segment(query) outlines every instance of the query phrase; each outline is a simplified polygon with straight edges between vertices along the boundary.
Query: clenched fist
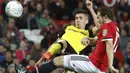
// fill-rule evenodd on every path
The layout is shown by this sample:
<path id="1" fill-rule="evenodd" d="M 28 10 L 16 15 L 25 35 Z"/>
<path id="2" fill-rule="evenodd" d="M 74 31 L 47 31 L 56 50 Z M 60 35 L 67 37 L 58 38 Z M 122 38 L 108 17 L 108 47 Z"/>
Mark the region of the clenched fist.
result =
<path id="1" fill-rule="evenodd" d="M 88 38 L 84 38 L 81 40 L 81 44 L 85 46 L 88 46 L 90 44 L 90 40 Z"/>
<path id="2" fill-rule="evenodd" d="M 86 0 L 86 7 L 89 9 L 93 8 L 93 4 L 92 1 L 88 0 Z"/>

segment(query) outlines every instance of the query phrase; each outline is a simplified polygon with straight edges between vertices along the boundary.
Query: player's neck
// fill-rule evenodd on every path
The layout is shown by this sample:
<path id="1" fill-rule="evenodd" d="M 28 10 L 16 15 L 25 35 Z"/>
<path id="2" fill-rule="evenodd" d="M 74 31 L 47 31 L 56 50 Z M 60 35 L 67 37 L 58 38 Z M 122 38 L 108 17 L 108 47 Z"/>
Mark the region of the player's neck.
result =
<path id="1" fill-rule="evenodd" d="M 106 19 L 104 23 L 108 23 L 112 21 L 113 20 L 107 19 Z"/>

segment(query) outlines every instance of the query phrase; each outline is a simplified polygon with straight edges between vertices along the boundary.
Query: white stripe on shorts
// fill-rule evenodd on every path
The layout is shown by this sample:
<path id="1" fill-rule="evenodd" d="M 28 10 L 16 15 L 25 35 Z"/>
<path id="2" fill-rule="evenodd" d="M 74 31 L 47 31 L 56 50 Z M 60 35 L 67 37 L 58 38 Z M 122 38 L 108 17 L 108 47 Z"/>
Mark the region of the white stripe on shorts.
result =
<path id="1" fill-rule="evenodd" d="M 95 67 L 89 59 L 88 56 L 82 55 L 78 55 L 75 54 L 71 55 L 65 55 L 64 58 L 64 67 L 67 68 L 71 69 L 79 73 L 104 73 L 106 72 L 102 72 L 97 68 Z"/>

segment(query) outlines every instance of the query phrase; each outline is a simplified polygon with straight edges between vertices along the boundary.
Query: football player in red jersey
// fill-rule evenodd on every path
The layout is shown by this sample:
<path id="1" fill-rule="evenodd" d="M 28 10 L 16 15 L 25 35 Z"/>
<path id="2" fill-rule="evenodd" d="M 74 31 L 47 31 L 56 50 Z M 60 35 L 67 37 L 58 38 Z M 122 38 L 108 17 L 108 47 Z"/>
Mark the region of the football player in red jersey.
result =
<path id="1" fill-rule="evenodd" d="M 118 73 L 118 69 L 117 71 L 113 66 L 113 52 L 115 52 L 118 45 L 119 37 L 119 31 L 117 27 L 115 22 L 113 22 L 113 14 L 111 9 L 109 8 L 103 8 L 99 9 L 97 16 L 92 8 L 92 2 L 88 0 L 86 2 L 86 5 L 88 9 L 89 9 L 94 19 L 95 24 L 97 28 L 99 28 L 98 39 L 88 38 L 82 38 L 84 39 L 80 42 L 84 45 L 87 45 L 88 40 L 90 40 L 90 44 L 96 42 L 96 47 L 90 56 L 80 55 L 74 55 L 76 54 L 70 55 L 65 55 L 54 58 L 54 60 L 50 61 L 46 62 L 48 63 L 43 64 L 38 68 L 39 72 L 40 73 L 45 73 L 50 72 L 57 68 L 58 67 L 64 67 L 68 69 L 73 70 L 76 72 L 81 73 L 105 73 L 107 71 L 108 67 L 112 73 Z"/>
<path id="2" fill-rule="evenodd" d="M 97 16 L 96 13 L 94 11 L 92 6 L 93 6 L 91 1 L 89 0 L 87 0 L 86 3 L 87 8 L 88 8 L 91 13 L 94 20 L 95 25 L 99 28 L 99 32 L 97 36 L 98 38 L 98 39 L 95 50 L 91 53 L 93 54 L 89 56 L 90 61 L 100 70 L 104 72 L 107 72 L 105 71 L 109 68 L 111 72 L 118 72 L 118 70 L 116 70 L 113 66 L 114 51 L 115 53 L 118 46 L 119 38 L 119 30 L 117 26 L 116 22 L 114 22 L 114 16 L 112 10 L 110 8 L 104 7 L 100 9 L 97 12 Z M 91 39 L 91 40 L 95 41 L 92 39 Z"/>

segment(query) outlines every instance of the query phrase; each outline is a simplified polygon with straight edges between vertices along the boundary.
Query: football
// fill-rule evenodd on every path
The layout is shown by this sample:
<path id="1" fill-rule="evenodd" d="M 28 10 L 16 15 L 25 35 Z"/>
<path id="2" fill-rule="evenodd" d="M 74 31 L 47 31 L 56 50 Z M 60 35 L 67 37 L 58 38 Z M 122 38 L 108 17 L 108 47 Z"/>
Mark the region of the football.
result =
<path id="1" fill-rule="evenodd" d="M 21 16 L 23 12 L 23 8 L 20 2 L 19 2 L 15 0 L 11 1 L 9 1 L 6 6 L 5 9 L 6 14 L 10 17 L 12 17 L 17 18 Z"/>

